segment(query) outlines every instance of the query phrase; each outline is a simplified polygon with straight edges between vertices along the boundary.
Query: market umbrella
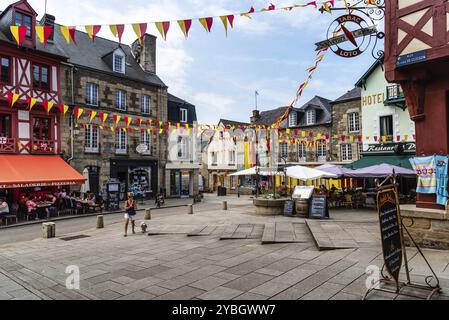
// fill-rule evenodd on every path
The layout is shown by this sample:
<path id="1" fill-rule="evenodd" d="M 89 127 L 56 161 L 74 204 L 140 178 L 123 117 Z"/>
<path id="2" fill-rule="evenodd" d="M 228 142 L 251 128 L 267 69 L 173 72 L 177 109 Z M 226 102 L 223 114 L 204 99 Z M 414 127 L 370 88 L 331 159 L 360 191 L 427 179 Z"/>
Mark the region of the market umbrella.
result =
<path id="1" fill-rule="evenodd" d="M 347 177 L 348 175 L 349 174 L 353 172 L 353 170 L 345 168 L 340 166 L 329 164 L 325 164 L 314 169 L 318 170 L 333 174 L 337 175 L 339 178 L 343 177 Z"/>
<path id="2" fill-rule="evenodd" d="M 90 191 L 89 170 L 88 172 L 88 170 L 86 167 L 83 172 L 83 176 L 86 180 L 85 182 L 81 187 L 80 193 L 84 194 Z"/>
<path id="3" fill-rule="evenodd" d="M 416 173 L 415 171 L 400 167 L 384 163 L 383 164 L 377 165 L 372 166 L 352 171 L 352 172 L 347 175 L 348 177 L 357 178 L 377 178 L 388 177 L 394 173 L 399 176 L 408 177 L 416 177 Z"/>
<path id="4" fill-rule="evenodd" d="M 248 169 L 231 174 L 230 176 L 248 176 L 260 174 L 258 175 L 262 176 L 282 176 L 285 174 L 284 173 L 272 168 L 253 167 L 253 168 Z"/>
<path id="5" fill-rule="evenodd" d="M 325 172 L 320 170 L 310 168 L 302 166 L 295 166 L 287 168 L 287 175 L 288 177 L 296 179 L 305 181 L 310 180 L 315 180 L 325 178 L 337 178 L 337 175 L 332 173 Z"/>

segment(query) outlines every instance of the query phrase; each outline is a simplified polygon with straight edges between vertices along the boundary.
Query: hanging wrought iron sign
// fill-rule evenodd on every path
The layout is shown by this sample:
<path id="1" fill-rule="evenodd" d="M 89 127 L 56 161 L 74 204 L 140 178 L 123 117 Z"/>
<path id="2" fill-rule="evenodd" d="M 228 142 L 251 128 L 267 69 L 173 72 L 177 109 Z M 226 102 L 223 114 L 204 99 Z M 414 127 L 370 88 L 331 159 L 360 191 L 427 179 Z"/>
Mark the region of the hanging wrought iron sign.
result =
<path id="1" fill-rule="evenodd" d="M 383 57 L 384 52 L 380 50 L 376 52 L 377 43 L 379 39 L 383 39 L 385 35 L 377 29 L 376 21 L 384 19 L 384 0 L 375 1 L 365 2 L 365 6 L 361 7 L 360 4 L 364 1 L 357 1 L 352 4 L 348 4 L 348 7 L 342 8 L 332 7 L 328 8 L 329 12 L 336 11 L 345 11 L 348 13 L 335 19 L 328 28 L 326 40 L 316 43 L 317 51 L 327 48 L 329 48 L 337 55 L 344 58 L 353 58 L 359 56 L 370 48 L 372 48 L 372 54 L 374 58 L 378 59 Z"/>

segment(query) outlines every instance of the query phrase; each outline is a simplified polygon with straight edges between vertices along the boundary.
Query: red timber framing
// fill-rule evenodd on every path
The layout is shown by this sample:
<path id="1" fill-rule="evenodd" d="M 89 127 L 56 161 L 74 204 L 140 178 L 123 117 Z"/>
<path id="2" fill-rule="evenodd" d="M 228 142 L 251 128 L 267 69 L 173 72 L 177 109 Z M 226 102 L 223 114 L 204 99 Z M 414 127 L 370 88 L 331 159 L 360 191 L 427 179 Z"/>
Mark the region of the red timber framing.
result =
<path id="1" fill-rule="evenodd" d="M 400 83 L 403 89 L 411 117 L 415 121 L 417 146 L 417 156 L 449 155 L 449 28 L 449 2 L 445 0 L 388 0 L 386 4 L 386 13 L 385 28 L 386 32 L 385 45 L 385 59 L 386 77 L 389 82 Z M 417 206 L 423 208 L 443 209 L 437 205 L 435 196 L 418 194 Z M 418 59 L 402 65 L 398 61 L 404 61 L 404 57 Z"/>

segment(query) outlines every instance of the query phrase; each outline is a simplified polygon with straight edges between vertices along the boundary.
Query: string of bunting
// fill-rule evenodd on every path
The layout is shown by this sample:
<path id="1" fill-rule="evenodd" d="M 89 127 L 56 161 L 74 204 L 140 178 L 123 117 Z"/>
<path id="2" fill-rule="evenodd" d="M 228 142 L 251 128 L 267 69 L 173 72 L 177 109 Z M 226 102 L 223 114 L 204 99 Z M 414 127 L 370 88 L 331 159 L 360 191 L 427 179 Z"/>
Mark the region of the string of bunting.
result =
<path id="1" fill-rule="evenodd" d="M 319 3 L 316 1 L 311 1 L 305 4 L 296 4 L 285 6 L 277 6 L 271 3 L 266 7 L 256 10 L 253 5 L 249 10 L 245 12 L 196 18 L 138 23 L 120 24 L 75 25 L 71 26 L 62 25 L 58 27 L 68 45 L 72 43 L 77 45 L 76 38 L 76 32 L 78 29 L 83 30 L 87 33 L 90 39 L 94 41 L 99 32 L 104 28 L 108 29 L 117 40 L 121 43 L 126 27 L 131 27 L 140 42 L 142 42 L 143 37 L 150 25 L 154 25 L 165 41 L 170 29 L 176 23 L 185 37 L 188 38 L 190 29 L 194 21 L 198 21 L 208 34 L 212 29 L 216 20 L 220 20 L 227 36 L 229 28 L 234 28 L 235 17 L 243 17 L 251 19 L 253 15 L 267 12 L 278 11 L 291 11 L 298 8 L 314 7 L 316 10 L 320 6 L 319 10 L 331 13 L 331 9 L 334 5 L 336 0 L 330 0 Z M 10 31 L 17 45 L 21 46 L 27 34 L 27 26 L 22 26 L 10 25 Z M 49 38 L 53 32 L 53 26 L 35 26 L 36 34 L 41 44 L 45 47 Z"/>

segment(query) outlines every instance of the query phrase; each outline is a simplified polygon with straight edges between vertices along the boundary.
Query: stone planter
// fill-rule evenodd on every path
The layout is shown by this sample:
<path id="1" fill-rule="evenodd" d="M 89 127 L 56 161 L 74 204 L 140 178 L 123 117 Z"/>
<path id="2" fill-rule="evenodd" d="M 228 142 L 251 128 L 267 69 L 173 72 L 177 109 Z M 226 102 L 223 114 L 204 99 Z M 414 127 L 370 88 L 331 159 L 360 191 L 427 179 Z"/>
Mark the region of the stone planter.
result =
<path id="1" fill-rule="evenodd" d="M 262 199 L 258 198 L 260 199 L 255 199 L 254 198 L 253 203 L 256 208 L 256 214 L 260 215 L 269 216 L 283 215 L 284 206 L 287 199 Z"/>

